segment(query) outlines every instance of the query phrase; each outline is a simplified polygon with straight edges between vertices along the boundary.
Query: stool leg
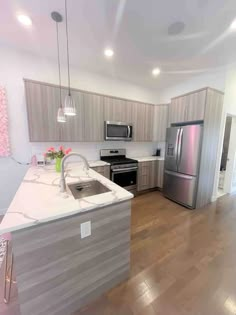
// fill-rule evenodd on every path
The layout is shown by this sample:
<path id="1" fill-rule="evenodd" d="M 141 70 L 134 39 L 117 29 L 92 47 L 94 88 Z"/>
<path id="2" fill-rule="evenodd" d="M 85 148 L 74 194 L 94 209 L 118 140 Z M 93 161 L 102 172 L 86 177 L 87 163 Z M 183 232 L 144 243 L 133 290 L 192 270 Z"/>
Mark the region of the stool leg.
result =
<path id="1" fill-rule="evenodd" d="M 11 289 L 12 283 L 13 270 L 13 266 L 14 260 L 12 252 L 11 254 L 10 260 L 9 273 L 9 279 L 7 274 L 8 272 L 8 263 L 9 245 L 9 241 L 7 241 L 6 252 L 5 262 L 4 279 L 4 303 L 7 304 L 10 302 Z M 9 287 L 7 291 L 7 284 L 9 281 Z"/>

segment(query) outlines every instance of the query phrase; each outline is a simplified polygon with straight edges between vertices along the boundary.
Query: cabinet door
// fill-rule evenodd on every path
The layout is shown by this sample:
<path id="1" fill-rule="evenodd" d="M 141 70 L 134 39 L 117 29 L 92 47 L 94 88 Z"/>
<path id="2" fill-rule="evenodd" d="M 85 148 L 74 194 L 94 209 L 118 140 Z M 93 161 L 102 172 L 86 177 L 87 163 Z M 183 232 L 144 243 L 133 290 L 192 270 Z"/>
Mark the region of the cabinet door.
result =
<path id="1" fill-rule="evenodd" d="M 29 136 L 30 142 L 39 142 L 60 141 L 60 130 L 61 124 L 57 122 L 57 113 L 59 105 L 59 88 L 50 86 L 50 85 L 38 83 L 37 82 L 25 81 L 25 88 L 27 108 L 28 118 Z"/>
<path id="2" fill-rule="evenodd" d="M 187 104 L 186 117 L 185 121 L 191 121 L 200 120 L 204 120 L 205 109 L 206 99 L 206 88 L 205 90 L 199 91 L 188 95 L 187 98 Z"/>
<path id="3" fill-rule="evenodd" d="M 170 103 L 169 110 L 168 125 L 170 126 L 172 123 L 183 122 L 185 121 L 186 112 L 187 96 L 180 96 L 182 97 L 175 98 L 171 100 L 171 105 Z"/>
<path id="4" fill-rule="evenodd" d="M 96 142 L 96 141 L 100 142 L 104 140 L 104 111 L 103 96 L 101 96 L 89 93 L 83 93 L 84 115 L 84 141 L 92 141 Z"/>
<path id="5" fill-rule="evenodd" d="M 132 104 L 126 100 L 105 96 L 104 99 L 104 120 L 113 121 L 119 121 L 121 122 L 132 123 Z"/>
<path id="6" fill-rule="evenodd" d="M 150 163 L 148 162 L 139 162 L 138 165 L 138 191 L 141 191 L 149 189 L 149 185 L 150 167 Z"/>
<path id="7" fill-rule="evenodd" d="M 166 139 L 166 130 L 168 122 L 168 105 L 156 105 L 158 106 L 154 106 L 154 116 L 153 137 L 153 141 L 157 141 L 164 142 Z"/>
<path id="8" fill-rule="evenodd" d="M 157 160 L 157 178 L 156 187 L 163 188 L 164 171 L 164 159 L 163 161 L 159 160 L 158 162 Z"/>
<path id="9" fill-rule="evenodd" d="M 157 183 L 158 169 L 158 162 L 159 161 L 156 160 L 148 162 L 149 164 L 149 189 L 157 187 Z"/>
<path id="10" fill-rule="evenodd" d="M 154 107 L 155 106 L 146 104 L 135 102 L 133 104 L 133 115 L 132 113 L 133 119 L 133 137 L 134 141 L 152 141 L 153 135 L 153 131 L 154 111 Z"/>
<path id="11" fill-rule="evenodd" d="M 83 97 L 83 93 L 79 91 L 72 90 L 71 94 L 74 99 L 76 107 L 77 115 L 75 116 L 66 116 L 67 121 L 65 122 L 67 123 L 61 123 L 61 141 L 69 142 L 84 141 L 84 110 Z M 67 89 L 62 88 L 62 101 L 64 102 L 66 96 L 68 92 Z"/>

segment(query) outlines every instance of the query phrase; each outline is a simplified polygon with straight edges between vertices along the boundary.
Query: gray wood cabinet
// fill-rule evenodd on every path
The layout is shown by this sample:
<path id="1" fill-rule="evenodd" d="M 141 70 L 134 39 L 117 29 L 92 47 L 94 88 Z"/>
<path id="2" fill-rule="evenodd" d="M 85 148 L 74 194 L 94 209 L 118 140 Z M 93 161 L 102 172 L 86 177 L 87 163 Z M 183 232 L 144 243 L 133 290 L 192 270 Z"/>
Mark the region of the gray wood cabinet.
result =
<path id="1" fill-rule="evenodd" d="M 160 105 L 154 106 L 154 117 L 153 136 L 153 141 L 157 141 L 164 142 L 166 139 L 166 129 L 168 125 L 168 109 L 169 105 L 167 104 L 163 104 L 165 105 Z"/>
<path id="2" fill-rule="evenodd" d="M 192 121 L 199 120 L 204 120 L 205 112 L 206 98 L 207 92 L 207 88 L 205 88 L 200 90 L 189 93 L 172 99 L 171 102 L 169 109 L 168 125 L 171 125 L 172 123 Z"/>
<path id="3" fill-rule="evenodd" d="M 52 88 L 51 86 L 44 84 L 40 84 L 33 82 L 28 81 L 25 85 L 25 89 L 27 108 L 28 119 L 29 137 L 31 142 L 44 142 L 49 141 L 53 142 L 56 141 L 60 141 L 60 124 L 57 123 L 57 115 L 59 100 L 59 88 L 56 87 Z"/>
<path id="4" fill-rule="evenodd" d="M 99 142 L 104 141 L 104 120 L 117 121 L 121 121 L 133 124 L 133 141 L 153 141 L 153 129 L 154 105 L 131 101 L 108 96 L 101 95 L 94 93 L 72 89 L 72 93 L 76 103 L 77 115 L 74 117 L 67 117 L 67 123 L 58 123 L 56 119 L 59 105 L 59 87 L 55 85 L 29 80 L 25 80 L 25 85 L 27 106 L 29 130 L 30 142 L 56 142 L 60 141 L 67 142 L 90 142 Z M 67 89 L 62 87 L 62 96 L 63 102 L 67 92 Z"/>
<path id="5" fill-rule="evenodd" d="M 143 191 L 154 188 L 163 188 L 164 170 L 164 160 L 156 160 L 152 161 L 147 161 L 139 162 L 138 165 L 138 191 Z"/>
<path id="6" fill-rule="evenodd" d="M 186 121 L 185 120 L 186 105 L 187 97 L 185 96 L 181 97 L 180 97 L 172 99 L 171 102 L 169 109 L 168 121 L 168 125 L 170 125 L 173 123 Z"/>
<path id="7" fill-rule="evenodd" d="M 153 126 L 154 110 L 154 106 L 152 105 L 135 102 L 133 104 L 133 140 L 136 141 L 152 141 L 153 135 Z"/>
<path id="8" fill-rule="evenodd" d="M 109 179 L 110 179 L 110 166 L 108 165 L 104 165 L 106 166 L 101 166 L 91 167 L 92 169 L 105 177 Z"/>
<path id="9" fill-rule="evenodd" d="M 100 142 L 104 140 L 104 97 L 102 96 L 90 93 L 83 93 L 83 98 L 84 112 L 82 118 L 83 116 L 84 126 L 84 134 L 82 142 L 83 141 Z"/>
<path id="10" fill-rule="evenodd" d="M 84 106 L 83 93 L 81 92 L 72 90 L 72 92 L 71 93 L 74 99 L 76 108 L 77 114 L 76 116 L 67 116 L 66 119 L 67 119 L 66 123 L 56 123 L 59 124 L 61 128 L 60 141 L 67 142 L 74 142 L 79 141 L 77 142 L 83 141 L 85 133 L 84 130 Z M 68 92 L 67 89 L 62 88 L 62 100 L 64 101 L 66 96 Z M 56 89 L 53 87 L 51 87 L 51 89 Z"/>
<path id="11" fill-rule="evenodd" d="M 164 160 L 162 161 L 163 160 L 158 160 L 157 163 L 157 174 L 156 183 L 156 187 L 161 188 L 163 188 L 164 174 L 164 162 L 165 164 Z"/>
<path id="12" fill-rule="evenodd" d="M 115 98 L 108 96 L 104 96 L 104 120 L 113 121 L 119 121 L 121 122 L 132 123 L 133 119 L 132 118 L 132 106 L 133 106 L 132 102 L 127 101 L 127 100 Z"/>
<path id="13" fill-rule="evenodd" d="M 204 120 L 205 110 L 206 100 L 206 96 L 207 90 L 205 89 L 194 93 L 192 93 L 186 96 L 187 101 L 186 104 L 186 112 L 185 121 L 191 121 L 200 120 Z"/>

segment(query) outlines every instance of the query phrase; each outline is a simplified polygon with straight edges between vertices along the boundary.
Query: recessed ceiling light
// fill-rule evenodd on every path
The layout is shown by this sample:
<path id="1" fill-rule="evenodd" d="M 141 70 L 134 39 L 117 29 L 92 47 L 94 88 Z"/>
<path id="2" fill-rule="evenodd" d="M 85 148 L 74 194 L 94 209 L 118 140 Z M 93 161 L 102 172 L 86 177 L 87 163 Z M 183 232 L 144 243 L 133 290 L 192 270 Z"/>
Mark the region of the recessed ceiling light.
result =
<path id="1" fill-rule="evenodd" d="M 109 58 L 110 58 L 114 55 L 114 51 L 112 49 L 108 48 L 104 50 L 104 55 Z"/>
<path id="2" fill-rule="evenodd" d="M 236 18 L 231 24 L 230 29 L 232 30 L 236 30 Z"/>
<path id="3" fill-rule="evenodd" d="M 26 26 L 30 26 L 32 25 L 32 21 L 30 17 L 26 15 L 18 15 L 17 18 L 20 23 Z"/>
<path id="4" fill-rule="evenodd" d="M 161 71 L 160 68 L 154 68 L 152 71 L 153 76 L 155 76 L 155 77 L 159 75 Z"/>

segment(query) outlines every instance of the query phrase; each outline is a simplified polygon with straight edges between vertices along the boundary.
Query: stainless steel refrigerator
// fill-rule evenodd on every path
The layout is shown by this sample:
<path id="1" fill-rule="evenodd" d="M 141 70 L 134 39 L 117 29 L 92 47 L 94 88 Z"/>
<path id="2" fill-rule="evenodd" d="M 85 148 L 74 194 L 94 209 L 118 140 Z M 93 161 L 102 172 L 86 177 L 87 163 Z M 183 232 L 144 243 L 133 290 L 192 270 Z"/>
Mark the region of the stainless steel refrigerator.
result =
<path id="1" fill-rule="evenodd" d="M 203 125 L 196 124 L 194 125 L 190 125 L 167 128 L 167 138 L 165 158 L 164 184 L 163 191 L 165 196 L 187 207 L 192 208 L 196 208 L 196 200 L 198 180 L 199 166 L 201 151 Z"/>

